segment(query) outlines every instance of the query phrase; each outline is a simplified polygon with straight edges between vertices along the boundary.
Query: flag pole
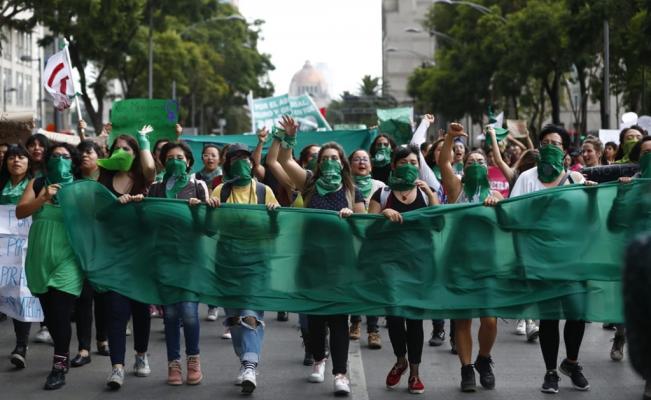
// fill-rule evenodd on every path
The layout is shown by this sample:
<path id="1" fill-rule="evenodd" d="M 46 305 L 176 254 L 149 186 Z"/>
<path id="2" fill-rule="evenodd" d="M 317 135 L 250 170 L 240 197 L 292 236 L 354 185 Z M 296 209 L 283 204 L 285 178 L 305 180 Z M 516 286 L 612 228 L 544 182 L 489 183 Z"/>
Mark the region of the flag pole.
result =
<path id="1" fill-rule="evenodd" d="M 69 45 L 66 40 L 65 52 L 67 61 L 69 66 L 70 66 L 71 82 L 74 94 L 74 96 L 77 112 L 79 122 L 82 121 L 81 109 L 77 93 L 75 81 L 72 70 L 73 68 L 69 52 Z M 84 132 L 79 132 L 80 137 L 83 137 Z"/>

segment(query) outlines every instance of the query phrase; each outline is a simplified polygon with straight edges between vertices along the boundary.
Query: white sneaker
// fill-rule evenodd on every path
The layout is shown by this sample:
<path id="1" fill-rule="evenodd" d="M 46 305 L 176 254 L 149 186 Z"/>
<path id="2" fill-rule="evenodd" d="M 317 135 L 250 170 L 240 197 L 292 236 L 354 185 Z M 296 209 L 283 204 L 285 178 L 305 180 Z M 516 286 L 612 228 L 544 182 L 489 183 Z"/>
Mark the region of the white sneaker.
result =
<path id="1" fill-rule="evenodd" d="M 238 375 L 236 378 L 235 383 L 236 386 L 241 386 L 244 379 L 244 373 L 246 369 L 243 365 L 239 367 L 241 368 L 240 369 Z"/>
<path id="2" fill-rule="evenodd" d="M 334 379 L 334 394 L 337 396 L 347 396 L 350 392 L 350 383 L 348 378 L 343 374 L 337 374 Z"/>
<path id="3" fill-rule="evenodd" d="M 216 321 L 218 318 L 218 309 L 216 308 L 210 308 L 209 307 L 208 312 L 206 319 L 208 321 Z"/>
<path id="4" fill-rule="evenodd" d="M 149 376 L 151 372 L 148 360 L 147 354 L 141 356 L 137 354 L 135 356 L 134 371 L 136 376 L 141 377 L 145 377 Z"/>
<path id="5" fill-rule="evenodd" d="M 241 384 L 242 388 L 242 394 L 250 394 L 255 390 L 256 386 L 256 370 L 252 368 L 245 368 L 242 375 L 243 380 Z"/>
<path id="6" fill-rule="evenodd" d="M 221 336 L 222 339 L 228 340 L 232 339 L 232 334 L 231 336 L 230 328 L 226 327 L 222 335 Z"/>
<path id="7" fill-rule="evenodd" d="M 538 338 L 539 334 L 539 329 L 535 322 L 531 320 L 527 320 L 526 323 L 526 333 L 527 339 L 529 342 L 533 342 Z"/>
<path id="8" fill-rule="evenodd" d="M 526 335 L 526 324 L 525 320 L 517 320 L 516 324 L 516 328 L 515 333 L 518 335 Z"/>
<path id="9" fill-rule="evenodd" d="M 51 336 L 47 327 L 43 326 L 37 333 L 35 336 L 34 341 L 36 342 L 49 344 L 53 344 L 53 340 Z"/>
<path id="10" fill-rule="evenodd" d="M 111 373 L 107 379 L 106 383 L 108 387 L 112 389 L 112 390 L 116 390 L 120 389 L 123 384 L 124 378 L 124 372 L 123 368 L 113 368 Z"/>
<path id="11" fill-rule="evenodd" d="M 308 378 L 308 381 L 314 383 L 320 383 L 324 382 L 324 378 L 325 370 L 326 359 L 320 361 L 313 364 L 312 372 Z"/>

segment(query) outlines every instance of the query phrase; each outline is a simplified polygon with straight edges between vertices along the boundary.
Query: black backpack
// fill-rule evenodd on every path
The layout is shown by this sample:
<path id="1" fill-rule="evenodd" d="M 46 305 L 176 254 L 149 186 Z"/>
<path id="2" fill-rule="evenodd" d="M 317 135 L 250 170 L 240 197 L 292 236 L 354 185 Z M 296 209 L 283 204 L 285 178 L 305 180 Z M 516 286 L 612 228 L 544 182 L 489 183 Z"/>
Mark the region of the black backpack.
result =
<path id="1" fill-rule="evenodd" d="M 255 189 L 257 200 L 257 204 L 266 205 L 266 185 L 260 183 L 255 180 Z M 220 196 L 220 203 L 226 203 L 232 192 L 232 182 L 227 182 L 222 185 Z"/>

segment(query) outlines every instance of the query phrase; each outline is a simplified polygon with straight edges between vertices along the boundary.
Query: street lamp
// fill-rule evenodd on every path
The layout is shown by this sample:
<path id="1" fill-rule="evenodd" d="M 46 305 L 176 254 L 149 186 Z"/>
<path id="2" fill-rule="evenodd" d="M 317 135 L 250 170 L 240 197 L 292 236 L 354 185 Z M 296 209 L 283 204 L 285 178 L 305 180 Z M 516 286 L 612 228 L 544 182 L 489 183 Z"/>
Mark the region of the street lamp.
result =
<path id="1" fill-rule="evenodd" d="M 467 1 L 455 0 L 432 0 L 433 4 L 439 3 L 443 3 L 453 5 L 465 5 L 470 7 L 484 14 L 493 14 L 490 9 L 482 5 L 475 3 Z M 499 15 L 495 14 L 498 18 L 504 22 L 506 22 L 505 18 Z"/>
<path id="2" fill-rule="evenodd" d="M 429 30 L 427 33 L 432 36 L 435 36 L 440 37 L 454 43 L 459 42 L 454 38 L 442 32 L 437 31 L 433 30 Z M 410 27 L 403 30 L 408 33 L 412 33 L 416 34 L 425 33 L 422 29 L 418 28 Z"/>
<path id="3" fill-rule="evenodd" d="M 27 62 L 38 62 L 39 68 L 39 89 L 38 110 L 40 122 L 40 127 L 44 129 L 45 120 L 43 102 L 43 91 L 42 93 L 43 87 L 42 79 L 43 73 L 43 65 L 41 57 L 33 58 L 27 55 L 20 56 L 20 61 Z"/>
<path id="4" fill-rule="evenodd" d="M 390 47 L 386 49 L 385 50 L 386 53 L 395 53 L 399 52 L 408 53 L 416 56 L 421 59 L 424 63 L 430 63 L 431 61 L 430 57 L 421 53 L 412 50 L 395 48 L 396 47 Z"/>
<path id="5" fill-rule="evenodd" d="M 7 93 L 14 92 L 18 91 L 17 90 L 16 88 L 4 88 L 3 91 L 3 111 L 6 112 L 6 103 Z"/>

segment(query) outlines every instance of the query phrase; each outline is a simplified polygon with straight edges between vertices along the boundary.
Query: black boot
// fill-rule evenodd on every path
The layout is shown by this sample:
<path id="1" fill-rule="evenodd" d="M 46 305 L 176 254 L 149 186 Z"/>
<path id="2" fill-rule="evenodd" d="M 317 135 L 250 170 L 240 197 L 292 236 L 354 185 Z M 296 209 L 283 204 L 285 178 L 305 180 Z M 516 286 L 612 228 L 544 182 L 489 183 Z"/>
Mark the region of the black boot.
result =
<path id="1" fill-rule="evenodd" d="M 44 387 L 45 390 L 55 390 L 60 388 L 65 385 L 65 375 L 68 371 L 69 359 L 68 355 L 56 355 L 55 353 L 53 361 L 53 367 L 51 371 L 46 380 Z"/>

